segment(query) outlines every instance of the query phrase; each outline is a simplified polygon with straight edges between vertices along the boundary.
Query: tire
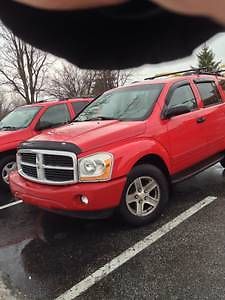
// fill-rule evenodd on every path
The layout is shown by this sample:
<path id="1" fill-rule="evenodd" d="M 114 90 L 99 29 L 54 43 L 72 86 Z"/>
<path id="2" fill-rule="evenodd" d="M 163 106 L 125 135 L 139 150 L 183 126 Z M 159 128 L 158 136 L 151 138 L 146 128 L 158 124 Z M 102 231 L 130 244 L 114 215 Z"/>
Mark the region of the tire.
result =
<path id="1" fill-rule="evenodd" d="M 169 197 L 169 185 L 168 181 L 166 177 L 160 169 L 152 165 L 143 164 L 137 166 L 132 170 L 128 176 L 127 182 L 124 189 L 122 196 L 121 202 L 119 208 L 119 212 L 122 217 L 124 221 L 134 226 L 141 226 L 149 223 L 155 220 L 161 213 L 165 207 L 168 201 Z"/>
<path id="2" fill-rule="evenodd" d="M 16 159 L 15 155 L 9 155 L 0 159 L 0 189 L 9 190 L 9 186 L 8 179 L 7 179 L 11 168 L 11 171 L 15 169 Z"/>
<path id="3" fill-rule="evenodd" d="M 220 161 L 221 166 L 224 168 L 225 168 L 225 159 L 224 159 Z"/>

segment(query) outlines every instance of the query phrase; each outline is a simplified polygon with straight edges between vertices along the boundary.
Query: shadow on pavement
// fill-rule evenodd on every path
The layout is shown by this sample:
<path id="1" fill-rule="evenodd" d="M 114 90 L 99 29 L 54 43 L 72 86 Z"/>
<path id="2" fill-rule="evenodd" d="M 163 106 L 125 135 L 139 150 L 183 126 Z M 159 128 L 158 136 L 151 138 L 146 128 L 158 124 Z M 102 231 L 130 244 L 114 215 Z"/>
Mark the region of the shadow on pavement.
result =
<path id="1" fill-rule="evenodd" d="M 10 192 L 5 192 L 7 191 L 0 190 L 0 206 L 3 205 L 7 204 L 13 201 L 14 201 L 14 200 Z"/>

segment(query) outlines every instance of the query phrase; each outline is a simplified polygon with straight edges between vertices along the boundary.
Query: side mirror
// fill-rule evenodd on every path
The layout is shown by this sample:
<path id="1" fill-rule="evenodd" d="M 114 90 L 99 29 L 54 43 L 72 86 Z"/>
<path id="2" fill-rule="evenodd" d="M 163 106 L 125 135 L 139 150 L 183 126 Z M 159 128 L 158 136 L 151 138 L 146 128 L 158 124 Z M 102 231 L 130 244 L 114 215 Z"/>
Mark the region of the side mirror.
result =
<path id="1" fill-rule="evenodd" d="M 164 113 L 164 119 L 168 119 L 172 117 L 180 115 L 191 112 L 191 110 L 189 106 L 185 105 L 179 105 L 174 107 L 168 108 L 166 109 Z"/>

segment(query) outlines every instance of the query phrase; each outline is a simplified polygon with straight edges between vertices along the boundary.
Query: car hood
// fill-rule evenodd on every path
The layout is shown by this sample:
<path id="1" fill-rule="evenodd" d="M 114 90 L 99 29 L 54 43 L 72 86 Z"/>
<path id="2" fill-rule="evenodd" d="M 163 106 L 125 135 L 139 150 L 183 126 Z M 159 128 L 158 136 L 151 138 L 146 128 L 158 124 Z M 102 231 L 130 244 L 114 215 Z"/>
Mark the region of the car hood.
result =
<path id="1" fill-rule="evenodd" d="M 81 148 L 83 152 L 87 151 L 120 141 L 142 134 L 145 130 L 145 122 L 142 121 L 128 122 L 114 120 L 112 121 L 96 121 L 80 122 L 74 123 L 52 130 L 50 130 L 32 139 L 32 141 L 51 141 L 68 142 L 73 143 Z"/>

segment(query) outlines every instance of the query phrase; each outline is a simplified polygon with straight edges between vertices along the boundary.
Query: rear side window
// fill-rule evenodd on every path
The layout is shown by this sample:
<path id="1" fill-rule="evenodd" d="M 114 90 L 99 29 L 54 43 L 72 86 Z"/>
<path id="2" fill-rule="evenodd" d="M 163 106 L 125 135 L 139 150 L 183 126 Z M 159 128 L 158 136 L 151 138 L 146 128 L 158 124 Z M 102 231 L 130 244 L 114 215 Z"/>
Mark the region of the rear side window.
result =
<path id="1" fill-rule="evenodd" d="M 63 124 L 69 121 L 70 119 L 70 117 L 68 109 L 66 105 L 64 104 L 59 104 L 61 105 L 56 105 L 48 108 L 47 110 L 41 118 L 40 121 L 42 123 L 49 124 L 49 126 L 51 126 Z"/>
<path id="2" fill-rule="evenodd" d="M 197 85 L 201 98 L 203 102 L 204 107 L 205 107 L 221 103 L 221 97 L 218 90 L 216 85 L 214 81 L 209 81 L 211 82 L 205 82 L 197 83 Z"/>
<path id="3" fill-rule="evenodd" d="M 196 109 L 197 107 L 197 103 L 195 97 L 191 88 L 190 85 L 187 84 L 176 88 L 171 97 L 170 100 L 168 107 L 170 108 L 175 107 L 181 105 L 186 105 L 192 110 Z"/>
<path id="4" fill-rule="evenodd" d="M 90 102 L 86 101 L 81 101 L 79 102 L 73 102 L 71 103 L 74 111 L 76 115 L 80 113 L 88 104 Z"/>

